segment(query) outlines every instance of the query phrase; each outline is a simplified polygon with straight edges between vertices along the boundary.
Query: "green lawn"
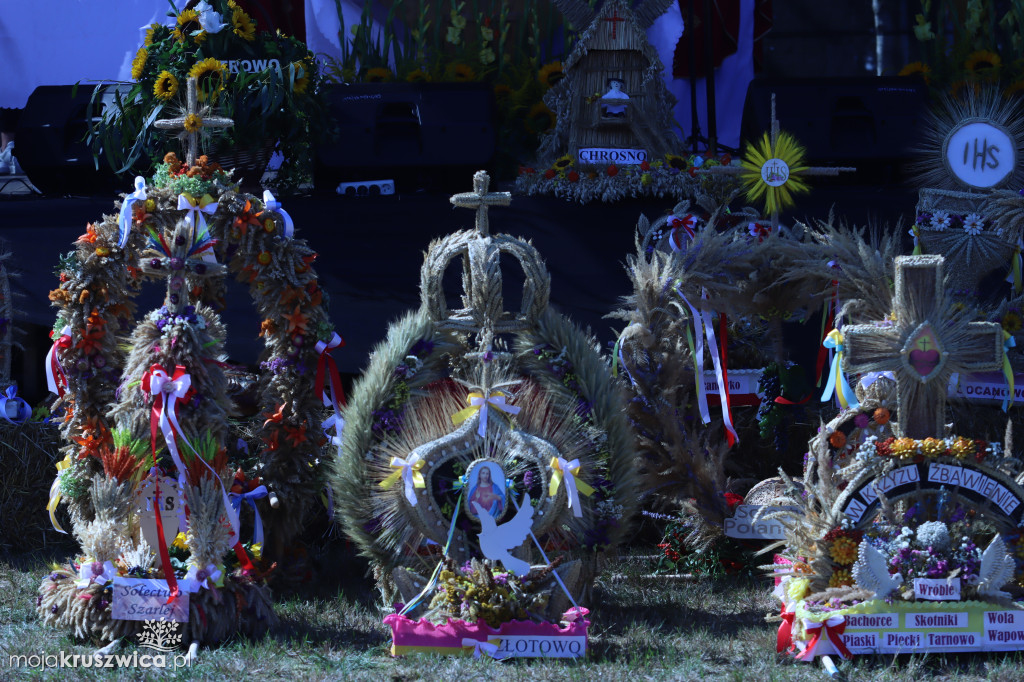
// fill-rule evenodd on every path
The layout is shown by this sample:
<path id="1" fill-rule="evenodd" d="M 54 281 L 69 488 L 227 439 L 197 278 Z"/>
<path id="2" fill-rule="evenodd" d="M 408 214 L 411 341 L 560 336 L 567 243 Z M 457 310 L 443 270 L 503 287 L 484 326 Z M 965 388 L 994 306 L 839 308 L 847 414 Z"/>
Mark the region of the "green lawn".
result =
<path id="1" fill-rule="evenodd" d="M 10 655 L 92 653 L 94 645 L 75 641 L 39 625 L 34 614 L 35 591 L 49 561 L 66 557 L 17 556 L 0 559 L 0 679 L 188 679 L 241 680 L 301 679 L 305 682 L 330 679 L 401 680 L 429 679 L 458 680 L 624 680 L 635 682 L 643 680 L 828 680 L 820 664 L 797 663 L 774 653 L 775 625 L 764 621 L 765 614 L 776 609 L 768 583 L 749 579 L 726 579 L 692 582 L 644 579 L 650 563 L 626 558 L 609 567 L 595 590 L 588 657 L 583 661 L 535 660 L 500 661 L 423 656 L 394 659 L 388 654 L 389 633 L 382 623 L 372 583 L 364 577 L 365 563 L 334 551 L 316 558 L 319 580 L 281 599 L 278 609 L 281 624 L 261 641 L 232 641 L 217 649 L 201 651 L 199 662 L 189 669 L 145 672 L 135 669 L 25 671 L 9 667 Z M 1019 655 L 993 654 L 987 655 L 877 656 L 842 665 L 848 680 L 910 681 L 919 680 L 1024 680 L 1024 662 Z M 131 644 L 120 653 L 136 651 Z"/>

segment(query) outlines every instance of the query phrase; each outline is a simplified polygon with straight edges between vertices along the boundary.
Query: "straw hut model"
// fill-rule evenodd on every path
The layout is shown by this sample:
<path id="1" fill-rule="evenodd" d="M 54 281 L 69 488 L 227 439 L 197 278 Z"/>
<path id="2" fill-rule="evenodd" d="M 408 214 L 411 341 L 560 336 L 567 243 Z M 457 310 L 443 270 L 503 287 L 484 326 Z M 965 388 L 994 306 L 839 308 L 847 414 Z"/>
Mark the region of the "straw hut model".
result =
<path id="1" fill-rule="evenodd" d="M 564 65 L 565 77 L 546 94 L 544 101 L 556 114 L 556 126 L 541 145 L 540 158 L 548 161 L 568 153 L 576 164 L 597 166 L 638 164 L 645 159 L 654 159 L 679 149 L 679 140 L 671 130 L 674 98 L 669 92 L 662 77 L 664 67 L 655 49 L 646 37 L 646 30 L 666 9 L 672 0 L 647 0 L 633 10 L 625 0 L 608 0 L 595 11 L 580 0 L 555 0 L 556 5 L 573 26 L 585 26 Z"/>

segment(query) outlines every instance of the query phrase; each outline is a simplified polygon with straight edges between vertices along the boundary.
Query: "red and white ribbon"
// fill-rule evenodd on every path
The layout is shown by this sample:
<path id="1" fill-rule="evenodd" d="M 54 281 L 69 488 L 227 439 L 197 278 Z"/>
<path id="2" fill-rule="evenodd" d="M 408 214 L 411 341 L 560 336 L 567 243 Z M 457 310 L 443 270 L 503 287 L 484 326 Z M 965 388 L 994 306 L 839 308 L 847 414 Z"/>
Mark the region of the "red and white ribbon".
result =
<path id="1" fill-rule="evenodd" d="M 680 229 L 686 232 L 690 240 L 694 239 L 697 222 L 697 217 L 692 214 L 688 214 L 682 217 L 670 215 L 668 219 L 668 224 L 672 229 L 668 241 L 670 247 L 673 252 L 681 251 L 683 247 L 682 241 L 677 241 Z"/>
<path id="2" fill-rule="evenodd" d="M 331 438 L 332 442 L 340 447 L 342 432 L 345 423 L 340 412 L 340 406 L 346 402 L 336 363 L 330 352 L 336 348 L 343 347 L 345 342 L 340 335 L 334 332 L 329 342 L 318 341 L 315 347 L 319 357 L 314 388 L 315 393 L 321 397 L 324 406 L 332 408 L 334 414 L 321 424 L 325 431 L 333 426 L 336 434 Z M 328 379 L 330 386 L 330 397 L 326 390 Z"/>
<path id="3" fill-rule="evenodd" d="M 191 387 L 191 378 L 182 365 L 176 366 L 173 375 L 168 375 L 165 369 L 159 364 L 155 364 L 143 375 L 142 388 L 153 397 L 153 403 L 151 417 L 151 441 L 155 456 L 157 429 L 163 434 L 165 443 L 179 474 L 179 480 L 185 476 L 186 468 L 180 456 L 177 445 L 177 434 L 184 434 L 177 419 L 176 409 L 178 401 L 184 398 Z M 238 516 L 234 511 L 219 475 L 192 446 L 185 437 L 181 437 L 196 459 L 207 468 L 218 482 L 221 489 L 225 511 L 236 541 L 240 538 Z"/>
<path id="4" fill-rule="evenodd" d="M 294 224 L 292 219 L 288 213 L 283 209 L 281 204 L 274 196 L 270 190 L 264 190 L 263 195 L 263 202 L 266 210 L 278 213 L 281 215 L 284 222 L 284 236 L 288 238 L 292 238 L 294 234 Z"/>
<path id="5" fill-rule="evenodd" d="M 812 636 L 806 647 L 796 658 L 800 660 L 813 659 L 815 655 L 815 651 L 824 632 L 840 656 L 847 660 L 852 659 L 853 655 L 846 646 L 842 638 L 846 625 L 846 619 L 842 615 L 827 619 L 822 623 L 807 622 L 804 626 L 805 632 Z"/>
<path id="6" fill-rule="evenodd" d="M 62 368 L 58 355 L 58 350 L 66 350 L 72 346 L 71 330 L 70 326 L 65 326 L 61 331 L 60 335 L 55 341 L 47 355 L 45 365 L 48 390 L 62 398 L 65 393 L 67 386 L 67 378 Z"/>
<path id="7" fill-rule="evenodd" d="M 795 611 L 787 611 L 783 605 L 781 613 L 782 623 L 781 621 L 777 635 L 777 653 L 783 653 L 792 647 L 792 628 L 795 617 Z"/>

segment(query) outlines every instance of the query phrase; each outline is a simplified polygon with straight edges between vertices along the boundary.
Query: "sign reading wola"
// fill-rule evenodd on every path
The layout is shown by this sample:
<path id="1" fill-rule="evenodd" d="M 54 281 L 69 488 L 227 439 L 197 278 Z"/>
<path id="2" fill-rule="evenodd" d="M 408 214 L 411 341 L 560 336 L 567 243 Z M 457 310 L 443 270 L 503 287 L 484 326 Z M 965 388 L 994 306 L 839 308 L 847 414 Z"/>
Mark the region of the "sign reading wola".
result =
<path id="1" fill-rule="evenodd" d="M 578 152 L 578 160 L 581 165 L 608 165 L 612 164 L 623 165 L 638 165 L 648 158 L 647 152 L 642 149 L 589 148 L 581 148 Z"/>

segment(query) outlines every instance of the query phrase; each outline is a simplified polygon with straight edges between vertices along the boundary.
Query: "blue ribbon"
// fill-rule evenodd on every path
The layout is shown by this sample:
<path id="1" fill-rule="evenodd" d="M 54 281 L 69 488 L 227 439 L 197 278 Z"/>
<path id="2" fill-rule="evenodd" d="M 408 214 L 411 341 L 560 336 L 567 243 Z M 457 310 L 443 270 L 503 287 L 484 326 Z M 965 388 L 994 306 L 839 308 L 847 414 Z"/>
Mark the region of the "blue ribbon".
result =
<path id="1" fill-rule="evenodd" d="M 823 342 L 824 346 L 835 350 L 829 373 L 829 378 L 820 402 L 829 402 L 834 392 L 842 409 L 859 407 L 859 403 L 842 370 L 841 363 L 845 349 L 841 332 L 834 329 Z"/>
<path id="2" fill-rule="evenodd" d="M 264 532 L 262 520 L 257 508 L 255 500 L 268 496 L 268 490 L 263 484 L 246 493 L 229 493 L 229 498 L 232 506 L 237 514 L 240 514 L 240 507 L 243 500 L 247 501 L 253 510 L 255 520 L 253 542 L 262 546 L 264 542 Z"/>
<path id="3" fill-rule="evenodd" d="M 119 228 L 118 247 L 123 249 L 130 237 L 132 216 L 131 213 L 131 205 L 137 201 L 143 201 L 147 199 L 146 186 L 145 179 L 141 176 L 136 176 L 135 181 L 135 192 L 126 196 L 121 206 L 118 222 Z"/>
<path id="4" fill-rule="evenodd" d="M 28 421 L 32 414 L 32 409 L 25 400 L 17 396 L 17 384 L 12 384 L 7 388 L 5 392 L 0 398 L 0 415 L 9 422 L 13 424 L 20 424 Z M 13 403 L 17 408 L 13 417 L 7 415 L 7 406 L 9 402 Z"/>

